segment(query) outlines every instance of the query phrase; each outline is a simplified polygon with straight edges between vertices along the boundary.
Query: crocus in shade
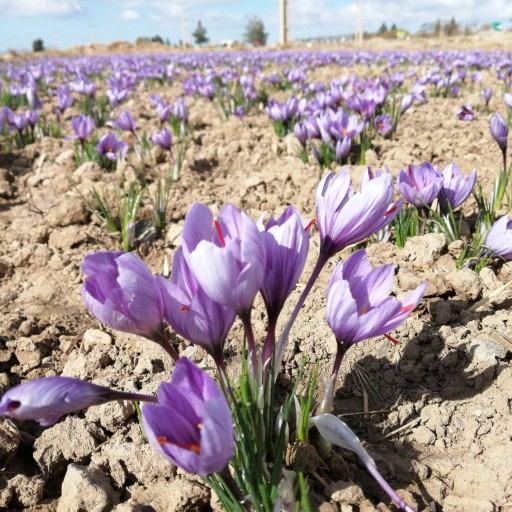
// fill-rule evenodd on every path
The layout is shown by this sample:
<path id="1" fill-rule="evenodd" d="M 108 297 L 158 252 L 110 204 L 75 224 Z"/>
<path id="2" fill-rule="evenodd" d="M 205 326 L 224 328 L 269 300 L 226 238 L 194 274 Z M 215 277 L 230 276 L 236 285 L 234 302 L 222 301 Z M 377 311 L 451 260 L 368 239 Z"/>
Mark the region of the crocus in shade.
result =
<path id="1" fill-rule="evenodd" d="M 454 209 L 461 205 L 468 197 L 471 193 L 476 183 L 477 173 L 476 169 L 469 174 L 464 176 L 460 171 L 457 165 L 451 162 L 443 171 L 443 185 L 438 198 L 440 207 L 443 213 L 447 213 L 449 208 Z"/>
<path id="2" fill-rule="evenodd" d="M 88 309 L 98 320 L 112 328 L 124 332 L 140 335 L 158 342 L 163 335 L 164 306 L 160 284 L 141 259 L 130 253 L 101 251 L 87 255 L 82 264 L 82 270 L 87 276 L 82 285 L 81 292 L 83 301 Z"/>
<path id="3" fill-rule="evenodd" d="M 204 348 L 213 358 L 218 365 L 222 365 L 224 343 L 236 316 L 235 311 L 211 300 L 199 285 L 187 265 L 183 257 L 182 247 L 175 254 L 173 258 L 171 277 L 170 281 L 162 277 L 158 278 L 163 288 L 164 312 L 164 317 L 167 323 L 180 335 L 191 342 Z"/>
<path id="4" fill-rule="evenodd" d="M 431 205 L 434 200 L 438 197 L 444 182 L 444 177 L 437 167 L 433 167 L 430 163 L 424 161 L 420 166 L 416 166 L 409 164 L 408 168 L 401 171 L 398 176 L 397 181 L 397 186 L 400 193 L 409 203 L 420 209 Z"/>
<path id="5" fill-rule="evenodd" d="M 218 218 L 215 222 L 211 212 L 206 206 L 195 203 L 187 214 L 182 235 L 183 251 L 186 262 L 200 285 L 211 299 L 234 310 L 242 316 L 246 316 L 250 311 L 254 299 L 264 280 L 266 267 L 266 252 L 262 234 L 250 217 L 231 204 L 225 205 L 220 211 Z"/>
<path id="6" fill-rule="evenodd" d="M 144 405 L 142 409 L 142 423 L 149 442 L 155 450 L 174 464 L 189 472 L 203 476 L 222 471 L 234 454 L 234 439 L 233 422 L 227 400 L 213 379 L 187 359 L 182 357 L 178 361 L 169 383 L 161 383 L 158 393 L 158 405 Z"/>
<path id="7" fill-rule="evenodd" d="M 48 377 L 34 380 L 15 386 L 4 393 L 0 401 L 0 415 L 19 420 L 37 420 L 41 426 L 48 426 L 54 424 L 63 416 L 94 405 L 99 405 L 109 401 L 122 399 L 155 401 L 153 397 L 117 391 L 73 378 L 65 377 Z"/>
<path id="8" fill-rule="evenodd" d="M 492 225 L 485 239 L 484 246 L 491 250 L 494 255 L 506 260 L 512 260 L 512 219 L 509 219 L 508 214 L 502 217 Z"/>
<path id="9" fill-rule="evenodd" d="M 398 214 L 402 201 L 393 202 L 394 190 L 391 174 L 385 173 L 369 181 L 361 192 L 354 193 L 350 180 L 349 171 L 346 169 L 337 173 L 329 173 L 319 183 L 316 193 L 316 203 L 317 223 L 320 235 L 321 244 L 320 251 L 325 259 L 349 246 L 359 242 L 370 236 L 384 227 Z"/>

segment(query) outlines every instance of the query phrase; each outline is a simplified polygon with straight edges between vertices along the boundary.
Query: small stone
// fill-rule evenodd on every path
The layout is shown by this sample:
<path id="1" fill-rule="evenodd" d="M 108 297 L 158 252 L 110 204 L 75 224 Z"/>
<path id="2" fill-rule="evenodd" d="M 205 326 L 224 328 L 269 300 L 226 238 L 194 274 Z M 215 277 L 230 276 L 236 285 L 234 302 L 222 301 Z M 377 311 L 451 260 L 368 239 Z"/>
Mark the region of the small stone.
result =
<path id="1" fill-rule="evenodd" d="M 87 240 L 87 233 L 73 225 L 74 226 L 67 226 L 61 229 L 53 231 L 52 232 L 49 237 L 49 246 L 54 249 L 59 249 L 65 251 L 78 246 Z"/>
<path id="2" fill-rule="evenodd" d="M 404 252 L 409 261 L 414 262 L 414 266 L 422 266 L 428 264 L 432 264 L 441 254 L 446 247 L 446 241 L 445 236 L 441 233 L 430 233 L 425 235 L 413 237 L 407 240 L 404 247 Z"/>
<path id="3" fill-rule="evenodd" d="M 98 421 L 102 427 L 111 432 L 114 432 L 125 424 L 129 417 L 135 413 L 135 408 L 132 401 L 115 401 L 89 408 L 86 413 L 86 420 L 90 422 Z"/>
<path id="4" fill-rule="evenodd" d="M 48 211 L 46 218 L 48 224 L 54 227 L 59 227 L 68 226 L 74 224 L 83 224 L 89 220 L 89 213 L 82 199 L 78 197 L 66 196 Z"/>
<path id="5" fill-rule="evenodd" d="M 105 348 L 112 345 L 112 337 L 107 333 L 98 329 L 88 329 L 83 336 L 82 346 L 86 353 L 92 352 L 93 348 L 98 347 Z"/>
<path id="6" fill-rule="evenodd" d="M 329 485 L 325 490 L 325 495 L 329 497 L 333 501 L 337 503 L 357 504 L 364 499 L 364 494 L 361 488 L 357 485 L 351 482 L 338 481 Z"/>
<path id="7" fill-rule="evenodd" d="M 20 337 L 16 342 L 15 355 L 19 362 L 24 368 L 24 370 L 28 370 L 32 369 L 40 365 L 42 359 L 42 355 L 41 351 L 37 348 L 36 344 L 29 338 L 24 337 Z"/>
<path id="8" fill-rule="evenodd" d="M 70 163 L 74 163 L 74 150 L 72 149 L 67 149 L 58 155 L 56 159 L 55 158 L 55 163 L 62 165 Z"/>
<path id="9" fill-rule="evenodd" d="M 166 241 L 176 247 L 181 244 L 181 236 L 183 232 L 183 225 L 174 223 L 170 223 L 167 228 L 166 237 Z"/>
<path id="10" fill-rule="evenodd" d="M 15 454 L 20 444 L 21 440 L 20 432 L 15 424 L 10 420 L 6 418 L 0 418 L 0 460 L 3 460 L 2 464 L 5 464 L 6 460 Z"/>
<path id="11" fill-rule="evenodd" d="M 79 463 L 85 461 L 95 450 L 99 443 L 104 440 L 103 432 L 96 426 L 89 424 L 84 420 L 73 416 L 69 416 L 64 420 L 45 430 L 39 438 L 35 440 L 33 457 L 45 475 L 46 474 L 51 474 L 61 468 L 69 461 L 77 462 Z"/>
<path id="12" fill-rule="evenodd" d="M 436 300 L 434 299 L 429 301 L 428 305 L 428 309 L 436 325 L 447 325 L 450 321 L 452 316 L 451 311 L 451 307 L 449 301 L 441 300 Z"/>
<path id="13" fill-rule="evenodd" d="M 497 359 L 504 359 L 507 354 L 507 349 L 502 345 L 491 339 L 472 340 L 467 346 L 468 353 L 467 356 L 470 361 L 484 362 L 496 364 Z"/>
<path id="14" fill-rule="evenodd" d="M 211 492 L 209 488 L 197 482 L 177 478 L 169 485 L 169 499 L 167 512 L 187 512 L 201 510 L 209 504 Z"/>
<path id="15" fill-rule="evenodd" d="M 413 434 L 415 441 L 422 445 L 429 445 L 434 443 L 436 438 L 434 433 L 426 427 L 421 425 L 414 429 Z"/>
<path id="16" fill-rule="evenodd" d="M 474 271 L 467 269 L 463 269 L 461 270 L 453 271 L 446 274 L 445 275 L 446 280 L 452 285 L 455 292 L 463 300 L 475 300 L 480 296 L 482 289 L 482 283 L 480 278 Z"/>
<path id="17" fill-rule="evenodd" d="M 101 470 L 76 464 L 69 464 L 62 486 L 62 495 L 58 503 L 57 512 L 80 512 L 84 511 L 93 512 L 105 512 L 118 502 L 118 495 L 113 489 L 107 476 Z"/>
<path id="18" fill-rule="evenodd" d="M 7 486 L 12 489 L 13 493 L 11 500 L 12 504 L 24 507 L 29 507 L 34 506 L 41 502 L 43 498 L 44 485 L 45 483 L 43 478 L 39 476 L 28 477 L 20 473 L 7 482 Z"/>

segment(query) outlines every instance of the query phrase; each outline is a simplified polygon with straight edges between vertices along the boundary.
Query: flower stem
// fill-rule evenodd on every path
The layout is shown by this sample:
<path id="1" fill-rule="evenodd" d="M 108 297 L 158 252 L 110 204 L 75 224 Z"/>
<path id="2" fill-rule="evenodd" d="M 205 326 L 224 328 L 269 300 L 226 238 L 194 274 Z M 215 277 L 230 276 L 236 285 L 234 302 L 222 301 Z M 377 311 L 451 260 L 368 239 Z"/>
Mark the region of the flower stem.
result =
<path id="1" fill-rule="evenodd" d="M 289 319 L 279 338 L 276 349 L 276 369 L 280 367 L 291 329 L 307 297 L 318 277 L 321 271 L 329 259 L 328 255 L 324 254 L 321 251 L 320 253 L 315 266 L 305 287 L 301 294 Z"/>
<path id="2" fill-rule="evenodd" d="M 260 379 L 257 379 L 258 371 L 258 363 L 254 333 L 250 318 L 251 314 L 250 308 L 249 311 L 240 315 L 240 318 L 244 327 L 247 343 L 248 352 L 249 352 L 248 358 L 250 363 L 252 367 L 252 372 L 253 376 L 258 383 Z"/>
<path id="3" fill-rule="evenodd" d="M 375 479 L 380 486 L 384 491 L 400 508 L 402 510 L 406 512 L 416 512 L 416 510 L 405 502 L 394 490 L 379 472 L 376 466 L 369 461 L 364 461 L 367 470 Z"/>
<path id="4" fill-rule="evenodd" d="M 149 335 L 147 338 L 161 346 L 168 354 L 172 358 L 175 363 L 180 357 L 178 353 L 174 348 L 166 337 L 164 327 L 159 331 L 153 332 L 150 338 Z"/>

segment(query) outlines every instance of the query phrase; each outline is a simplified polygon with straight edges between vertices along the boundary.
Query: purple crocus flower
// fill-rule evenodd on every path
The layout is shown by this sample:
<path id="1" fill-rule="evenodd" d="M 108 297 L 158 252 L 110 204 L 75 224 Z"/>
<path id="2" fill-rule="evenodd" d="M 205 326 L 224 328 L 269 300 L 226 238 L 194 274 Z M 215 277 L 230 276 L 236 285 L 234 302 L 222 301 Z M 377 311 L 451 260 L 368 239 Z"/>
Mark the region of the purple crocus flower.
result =
<path id="1" fill-rule="evenodd" d="M 258 223 L 266 250 L 266 268 L 265 277 L 261 291 L 267 311 L 270 324 L 274 326 L 287 298 L 295 286 L 303 270 L 308 252 L 309 240 L 308 226 L 304 227 L 300 214 L 296 209 L 290 206 L 275 220 L 272 215 L 263 227 L 262 221 Z"/>
<path id="2" fill-rule="evenodd" d="M 462 121 L 473 121 L 476 117 L 475 112 L 471 105 L 469 105 L 465 104 L 460 107 L 456 114 L 458 119 Z"/>
<path id="3" fill-rule="evenodd" d="M 109 160 L 114 161 L 118 159 L 125 159 L 128 148 L 128 144 L 121 140 L 113 133 L 108 134 L 104 134 L 100 139 L 96 147 L 98 153 L 102 155 Z"/>
<path id="4" fill-rule="evenodd" d="M 486 237 L 484 244 L 485 247 L 492 251 L 493 255 L 497 256 L 505 260 L 512 260 L 512 219 L 509 219 L 509 214 L 502 217 L 492 225 Z"/>
<path id="5" fill-rule="evenodd" d="M 11 125 L 19 131 L 23 131 L 26 127 L 28 123 L 28 118 L 26 114 L 27 113 L 20 114 L 12 113 L 12 115 L 10 115 L 9 121 Z"/>
<path id="6" fill-rule="evenodd" d="M 119 115 L 115 121 L 111 121 L 105 124 L 109 126 L 122 131 L 129 131 L 134 133 L 137 127 L 133 118 L 131 114 L 128 110 L 123 110 Z"/>
<path id="7" fill-rule="evenodd" d="M 178 361 L 169 383 L 161 383 L 158 393 L 158 405 L 144 405 L 142 409 L 142 423 L 149 442 L 157 452 L 174 464 L 189 472 L 203 476 L 222 471 L 234 454 L 234 438 L 233 421 L 227 400 L 213 379 L 187 359 L 182 357 Z"/>
<path id="8" fill-rule="evenodd" d="M 385 173 L 369 181 L 361 192 L 355 193 L 351 185 L 348 169 L 336 173 L 332 172 L 325 176 L 318 186 L 316 194 L 316 205 L 317 221 L 321 242 L 320 252 L 325 258 L 329 257 L 349 246 L 359 242 L 370 236 L 384 227 L 397 215 L 403 200 L 393 202 L 394 191 L 392 178 L 390 174 Z"/>
<path id="9" fill-rule="evenodd" d="M 344 353 L 352 345 L 363 340 L 383 335 L 396 328 L 405 320 L 421 299 L 429 283 L 422 283 L 404 299 L 399 301 L 389 295 L 393 286 L 395 265 L 384 265 L 373 269 L 364 250 L 358 250 L 350 255 L 346 261 L 338 264 L 330 277 L 327 294 L 327 303 L 326 318 L 329 325 L 336 337 L 339 352 Z"/>
<path id="10" fill-rule="evenodd" d="M 414 99 L 412 95 L 413 94 L 407 94 L 402 97 L 400 109 L 400 114 L 404 113 L 412 106 Z"/>
<path id="11" fill-rule="evenodd" d="M 294 126 L 294 134 L 304 149 L 309 136 L 308 131 L 306 125 L 302 122 L 297 122 Z"/>
<path id="12" fill-rule="evenodd" d="M 152 142 L 160 147 L 165 150 L 170 151 L 172 146 L 172 136 L 168 129 L 162 129 L 157 132 L 151 136 Z"/>
<path id="13" fill-rule="evenodd" d="M 160 276 L 159 281 L 163 288 L 164 312 L 164 317 L 167 323 L 180 335 L 194 344 L 203 347 L 213 358 L 218 365 L 223 365 L 223 347 L 228 333 L 236 317 L 235 311 L 211 300 L 197 282 L 187 265 L 183 257 L 182 247 L 174 254 L 170 281 Z"/>
<path id="14" fill-rule="evenodd" d="M 74 101 L 73 97 L 70 93 L 67 88 L 60 86 L 56 91 L 58 109 L 61 115 L 70 107 L 71 107 Z"/>
<path id="15" fill-rule="evenodd" d="M 153 400 L 152 397 L 117 391 L 73 378 L 55 376 L 33 380 L 23 384 L 15 386 L 4 393 L 0 401 L 0 415 L 19 420 L 36 420 L 43 426 L 49 426 L 55 423 L 63 416 L 94 405 L 99 405 L 109 401 L 122 399 Z"/>
<path id="16" fill-rule="evenodd" d="M 71 123 L 72 127 L 75 132 L 75 135 L 71 135 L 68 139 L 79 139 L 83 142 L 89 137 L 95 128 L 93 119 L 85 115 L 80 115 L 72 118 Z"/>
<path id="17" fill-rule="evenodd" d="M 234 310 L 242 316 L 248 315 L 254 299 L 264 280 L 266 265 L 266 252 L 262 235 L 251 218 L 231 204 L 225 205 L 220 211 L 218 219 L 214 221 L 211 211 L 204 206 L 196 203 L 191 207 L 186 217 L 182 236 L 184 257 L 194 276 L 200 285 L 211 299 Z"/>
<path id="18" fill-rule="evenodd" d="M 26 114 L 27 120 L 27 125 L 33 129 L 37 124 L 39 121 L 40 116 L 38 110 L 27 110 Z"/>
<path id="19" fill-rule="evenodd" d="M 510 93 L 505 93 L 504 96 L 504 101 L 508 108 L 511 109 L 512 109 L 512 94 Z"/>
<path id="20" fill-rule="evenodd" d="M 181 96 L 177 98 L 172 107 L 172 112 L 174 117 L 179 121 L 184 122 L 188 122 L 188 108 L 184 98 Z"/>
<path id="21" fill-rule="evenodd" d="M 424 162 L 419 166 L 414 166 L 410 163 L 408 168 L 401 171 L 398 176 L 397 181 L 397 186 L 401 195 L 411 204 L 420 209 L 431 205 L 433 201 L 437 198 L 443 185 L 444 177 L 437 167 L 433 167 L 430 163 Z"/>
<path id="22" fill-rule="evenodd" d="M 389 133 L 392 129 L 392 120 L 390 115 L 380 115 L 375 117 L 374 125 L 377 132 L 381 135 L 385 135 Z"/>
<path id="23" fill-rule="evenodd" d="M 106 95 L 112 107 L 116 108 L 119 104 L 127 99 L 130 93 L 128 89 L 111 88 L 106 91 Z"/>
<path id="24" fill-rule="evenodd" d="M 502 152 L 506 152 L 508 143 L 508 139 L 509 129 L 507 123 L 500 113 L 496 112 L 491 118 L 490 123 L 490 132 Z"/>
<path id="25" fill-rule="evenodd" d="M 161 124 L 168 120 L 171 111 L 171 107 L 168 103 L 162 102 L 158 103 L 157 102 L 156 109 L 157 117 L 158 117 Z"/>
<path id="26" fill-rule="evenodd" d="M 239 105 L 234 108 L 233 115 L 239 119 L 241 119 L 246 116 L 246 110 L 244 106 L 243 105 Z"/>
<path id="27" fill-rule="evenodd" d="M 451 162 L 443 171 L 443 183 L 441 191 L 438 197 L 441 210 L 444 213 L 448 213 L 449 209 L 455 209 L 463 203 L 471 193 L 476 183 L 477 173 L 476 169 L 466 176 L 462 175 L 457 165 Z"/>
<path id="28" fill-rule="evenodd" d="M 90 253 L 83 261 L 82 270 L 87 276 L 82 285 L 81 294 L 85 305 L 94 316 L 103 323 L 114 329 L 124 332 L 140 335 L 158 342 L 164 337 L 164 307 L 161 286 L 142 260 L 133 254 L 124 252 L 100 252 Z"/>
<path id="29" fill-rule="evenodd" d="M 485 88 L 482 90 L 482 94 L 484 101 L 485 107 L 487 108 L 489 103 L 492 96 L 492 89 L 490 88 Z"/>

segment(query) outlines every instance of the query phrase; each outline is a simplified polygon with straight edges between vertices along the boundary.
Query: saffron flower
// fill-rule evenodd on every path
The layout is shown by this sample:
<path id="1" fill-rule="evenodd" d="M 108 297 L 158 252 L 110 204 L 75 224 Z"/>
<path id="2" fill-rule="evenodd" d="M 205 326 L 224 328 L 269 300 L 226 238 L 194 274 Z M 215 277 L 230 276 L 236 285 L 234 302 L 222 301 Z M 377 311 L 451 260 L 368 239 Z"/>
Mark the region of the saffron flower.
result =
<path id="1" fill-rule="evenodd" d="M 304 227 L 300 214 L 296 209 L 289 206 L 278 219 L 274 219 L 272 215 L 264 225 L 259 221 L 259 228 L 262 233 L 267 256 L 265 276 L 261 291 L 267 311 L 270 324 L 275 324 L 287 298 L 297 283 L 304 267 L 308 252 L 309 242 L 308 226 Z"/>
<path id="2" fill-rule="evenodd" d="M 502 153 L 506 152 L 508 143 L 508 139 L 509 129 L 507 124 L 505 120 L 500 113 L 495 113 L 492 117 L 490 121 L 490 131 L 491 135 L 498 145 Z"/>
<path id="3" fill-rule="evenodd" d="M 165 150 L 170 151 L 172 146 L 172 136 L 168 129 L 162 129 L 153 134 L 151 137 L 152 142 L 156 145 Z"/>
<path id="4" fill-rule="evenodd" d="M 394 219 L 402 205 L 402 201 L 393 202 L 394 190 L 391 174 L 385 173 L 369 181 L 361 192 L 355 193 L 350 183 L 349 171 L 346 169 L 337 173 L 330 173 L 323 178 L 319 184 L 316 194 L 316 205 L 317 221 L 321 242 L 320 251 L 324 258 L 328 258 L 347 247 L 363 240 L 381 229 Z"/>
<path id="5" fill-rule="evenodd" d="M 123 141 L 118 139 L 114 133 L 110 133 L 108 134 L 104 134 L 100 139 L 96 147 L 99 154 L 112 161 L 125 158 L 128 148 L 128 144 Z"/>
<path id="6" fill-rule="evenodd" d="M 105 124 L 111 127 L 118 129 L 122 131 L 129 131 L 135 133 L 137 127 L 133 118 L 131 114 L 128 110 L 123 110 L 119 115 L 115 121 L 111 121 Z"/>
<path id="7" fill-rule="evenodd" d="M 462 121 L 473 121 L 476 117 L 475 112 L 471 105 L 462 105 L 458 111 L 457 112 L 457 118 Z"/>
<path id="8" fill-rule="evenodd" d="M 397 184 L 400 194 L 410 203 L 420 210 L 426 206 L 430 206 L 434 200 L 438 197 L 443 185 L 444 177 L 437 167 L 433 167 L 430 163 L 424 162 L 419 166 L 415 166 L 409 164 L 408 168 L 401 171 L 398 176 L 397 180 Z"/>
<path id="9" fill-rule="evenodd" d="M 236 317 L 235 311 L 213 301 L 209 298 L 193 276 L 184 259 L 182 247 L 174 254 L 170 281 L 162 277 L 158 278 L 163 288 L 164 312 L 164 317 L 167 323 L 180 335 L 194 344 L 203 347 L 213 358 L 218 365 L 223 365 L 223 347 L 228 333 Z"/>
<path id="10" fill-rule="evenodd" d="M 242 316 L 249 314 L 254 299 L 264 280 L 266 268 L 266 252 L 262 235 L 251 218 L 231 204 L 225 205 L 220 211 L 218 219 L 214 221 L 211 211 L 205 206 L 195 203 L 187 214 L 182 236 L 184 257 L 195 278 L 211 299 L 234 310 Z"/>
<path id="11" fill-rule="evenodd" d="M 457 165 L 451 162 L 443 171 L 443 183 L 441 191 L 438 198 L 441 211 L 444 213 L 448 212 L 450 208 L 453 210 L 462 204 L 470 195 L 476 183 L 477 173 L 476 169 L 469 174 L 464 176 L 460 171 Z"/>
<path id="12" fill-rule="evenodd" d="M 187 359 L 182 357 L 178 361 L 169 383 L 161 383 L 158 393 L 158 405 L 144 405 L 142 409 L 142 423 L 149 442 L 155 450 L 174 464 L 189 472 L 203 476 L 222 471 L 234 454 L 234 433 L 231 414 L 227 400 L 213 379 Z"/>
<path id="13" fill-rule="evenodd" d="M 71 139 L 79 139 L 83 142 L 90 136 L 93 131 L 95 127 L 93 119 L 87 116 L 83 115 L 79 115 L 71 119 L 71 124 L 75 134 L 69 137 Z"/>
<path id="14" fill-rule="evenodd" d="M 392 129 L 392 119 L 390 115 L 380 115 L 375 117 L 374 125 L 377 132 L 381 135 L 385 135 L 389 133 Z"/>
<path id="15" fill-rule="evenodd" d="M 502 217 L 492 225 L 485 239 L 484 246 L 491 250 L 494 255 L 508 261 L 508 260 L 512 260 L 512 219 L 509 219 L 508 214 Z"/>
<path id="16" fill-rule="evenodd" d="M 114 400 L 126 399 L 154 401 L 153 397 L 117 391 L 73 378 L 63 377 L 48 377 L 30 381 L 12 388 L 5 392 L 0 401 L 0 415 L 19 420 L 34 420 L 43 426 L 49 426 L 54 424 L 63 416 L 94 405 L 99 405 Z"/>
<path id="17" fill-rule="evenodd" d="M 357 250 L 344 262 L 340 262 L 332 274 L 328 285 L 326 319 L 336 338 L 340 350 L 345 351 L 352 345 L 360 341 L 385 334 L 399 326 L 416 306 L 421 299 L 429 283 L 422 283 L 402 301 L 398 301 L 389 295 L 392 290 L 395 266 L 390 264 L 373 269 L 364 250 Z"/>
<path id="18" fill-rule="evenodd" d="M 81 288 L 82 299 L 89 310 L 98 320 L 112 328 L 124 332 L 140 335 L 155 341 L 160 342 L 164 337 L 164 307 L 161 286 L 142 260 L 133 254 L 124 252 L 105 252 L 92 253 L 85 257 L 82 266 L 82 270 L 87 276 Z"/>

